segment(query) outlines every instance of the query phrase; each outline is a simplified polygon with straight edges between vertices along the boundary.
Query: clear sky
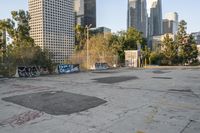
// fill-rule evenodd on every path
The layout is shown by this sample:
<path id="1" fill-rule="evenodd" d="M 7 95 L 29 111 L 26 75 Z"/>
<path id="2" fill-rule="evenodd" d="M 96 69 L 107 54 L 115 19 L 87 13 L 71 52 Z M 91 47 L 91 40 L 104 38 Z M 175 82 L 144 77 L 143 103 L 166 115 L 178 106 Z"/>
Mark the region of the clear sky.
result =
<path id="1" fill-rule="evenodd" d="M 121 30 L 126 29 L 127 11 L 127 1 L 129 0 L 97 0 L 97 26 L 105 26 L 112 29 L 113 32 Z M 200 31 L 200 15 L 199 17 L 200 9 L 200 0 L 162 0 L 163 16 L 164 18 L 165 13 L 170 12 L 177 12 L 179 15 L 179 20 L 184 19 L 188 24 L 188 32 L 193 32 Z M 10 17 L 10 11 L 15 10 L 21 9 L 28 10 L 28 0 L 0 0 L 0 19 L 6 18 Z"/>

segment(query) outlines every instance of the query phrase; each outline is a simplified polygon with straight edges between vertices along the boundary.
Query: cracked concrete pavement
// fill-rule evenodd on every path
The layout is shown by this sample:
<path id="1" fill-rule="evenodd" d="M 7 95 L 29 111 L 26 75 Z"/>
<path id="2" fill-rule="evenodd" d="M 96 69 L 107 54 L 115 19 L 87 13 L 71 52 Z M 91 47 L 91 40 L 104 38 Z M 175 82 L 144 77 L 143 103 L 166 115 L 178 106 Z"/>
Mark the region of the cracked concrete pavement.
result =
<path id="1" fill-rule="evenodd" d="M 135 70 L 126 68 L 121 69 L 111 70 L 99 72 L 87 72 L 63 75 L 55 75 L 33 78 L 26 78 L 0 79 L 0 133 L 135 133 L 139 132 L 148 133 L 200 133 L 200 69 L 196 69 L 188 68 L 189 69 L 178 68 L 158 69 L 160 68 L 148 69 L 139 69 Z M 107 101 L 107 102 L 96 107 L 80 112 L 75 113 L 68 115 L 52 115 L 12 103 L 1 100 L 6 97 L 8 97 L 42 92 L 47 91 L 61 91 L 94 97 Z M 134 77 L 126 80 L 122 79 L 120 81 L 119 77 Z M 105 80 L 110 82 L 98 82 L 98 79 Z"/>

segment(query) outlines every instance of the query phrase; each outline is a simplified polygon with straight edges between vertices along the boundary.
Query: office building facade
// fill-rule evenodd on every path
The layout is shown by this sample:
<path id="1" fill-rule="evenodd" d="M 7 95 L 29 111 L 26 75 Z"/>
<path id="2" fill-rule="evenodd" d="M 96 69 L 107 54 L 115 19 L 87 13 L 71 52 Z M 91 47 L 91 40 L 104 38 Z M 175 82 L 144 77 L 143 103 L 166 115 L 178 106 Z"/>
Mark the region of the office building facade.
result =
<path id="1" fill-rule="evenodd" d="M 106 27 L 98 27 L 96 28 L 92 28 L 91 27 L 90 32 L 92 35 L 96 35 L 101 34 L 105 36 L 109 34 L 111 34 L 111 29 L 110 29 Z"/>
<path id="2" fill-rule="evenodd" d="M 194 39 L 197 45 L 200 45 L 200 32 L 194 32 L 190 34 L 194 37 Z"/>
<path id="3" fill-rule="evenodd" d="M 172 13 L 168 13 L 165 15 L 165 19 L 163 21 L 163 34 L 169 33 L 176 34 L 178 30 L 178 13 L 174 12 L 170 12 Z"/>
<path id="4" fill-rule="evenodd" d="M 163 19 L 163 34 L 172 33 L 172 34 L 176 34 L 177 32 L 176 24 L 173 20 Z"/>
<path id="5" fill-rule="evenodd" d="M 163 29 L 162 22 L 162 1 L 160 0 L 154 0 L 151 5 L 150 10 L 149 26 L 149 36 L 155 36 L 162 35 L 163 33 L 162 27 Z"/>
<path id="6" fill-rule="evenodd" d="M 128 17 L 127 22 L 127 28 L 132 27 L 136 28 L 139 31 L 143 33 L 143 37 L 147 37 L 147 29 L 148 25 L 147 20 L 148 22 L 147 7 L 146 0 L 128 0 L 128 12 L 127 19 Z"/>
<path id="7" fill-rule="evenodd" d="M 34 39 L 35 43 L 43 49 L 47 49 L 50 53 L 52 61 L 56 63 L 64 63 L 64 61 L 68 59 L 72 56 L 74 49 L 75 38 L 74 25 L 75 20 L 74 15 L 74 0 L 29 0 L 29 12 L 31 17 L 30 24 L 31 29 L 30 32 L 31 37 Z"/>
<path id="8" fill-rule="evenodd" d="M 96 0 L 74 0 L 74 4 L 75 16 L 76 24 L 78 24 L 84 27 L 87 25 L 91 25 L 91 28 L 95 28 L 96 26 Z"/>

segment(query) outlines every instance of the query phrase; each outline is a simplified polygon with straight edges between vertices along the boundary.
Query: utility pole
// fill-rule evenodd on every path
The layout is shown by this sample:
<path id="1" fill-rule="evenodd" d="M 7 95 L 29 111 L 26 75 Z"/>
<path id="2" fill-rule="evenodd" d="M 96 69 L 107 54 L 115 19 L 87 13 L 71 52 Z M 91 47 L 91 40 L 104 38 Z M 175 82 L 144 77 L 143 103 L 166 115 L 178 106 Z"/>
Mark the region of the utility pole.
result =
<path id="1" fill-rule="evenodd" d="M 89 53 L 88 49 L 89 45 L 88 47 L 89 43 L 89 29 L 91 28 L 92 24 L 88 25 L 90 26 L 86 25 L 85 29 L 86 27 L 87 33 L 87 43 L 86 41 L 87 49 L 87 71 L 89 68 Z"/>

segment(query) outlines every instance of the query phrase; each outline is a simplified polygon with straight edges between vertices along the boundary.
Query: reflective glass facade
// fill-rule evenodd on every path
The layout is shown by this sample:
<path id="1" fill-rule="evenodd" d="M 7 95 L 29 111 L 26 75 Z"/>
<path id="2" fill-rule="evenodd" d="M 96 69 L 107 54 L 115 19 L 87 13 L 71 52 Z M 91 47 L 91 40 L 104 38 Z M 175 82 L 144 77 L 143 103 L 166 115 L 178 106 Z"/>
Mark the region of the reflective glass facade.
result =
<path id="1" fill-rule="evenodd" d="M 75 6 L 74 4 L 76 17 L 76 24 L 82 25 L 84 28 L 86 25 L 90 25 L 91 23 L 92 27 L 96 27 L 96 0 L 74 0 L 75 4 L 74 2 Z"/>
<path id="2" fill-rule="evenodd" d="M 128 27 L 133 27 L 137 29 L 138 31 L 142 32 L 144 37 L 147 37 L 147 21 L 148 17 L 147 13 L 146 0 L 128 0 L 128 16 L 127 27 L 130 28 Z"/>
<path id="3" fill-rule="evenodd" d="M 163 29 L 162 22 L 162 4 L 161 0 L 155 0 L 154 2 L 153 0 L 150 10 L 150 12 L 149 25 L 150 23 L 149 28 L 149 33 L 150 35 L 148 36 L 153 36 L 162 35 L 163 33 L 162 27 Z"/>

